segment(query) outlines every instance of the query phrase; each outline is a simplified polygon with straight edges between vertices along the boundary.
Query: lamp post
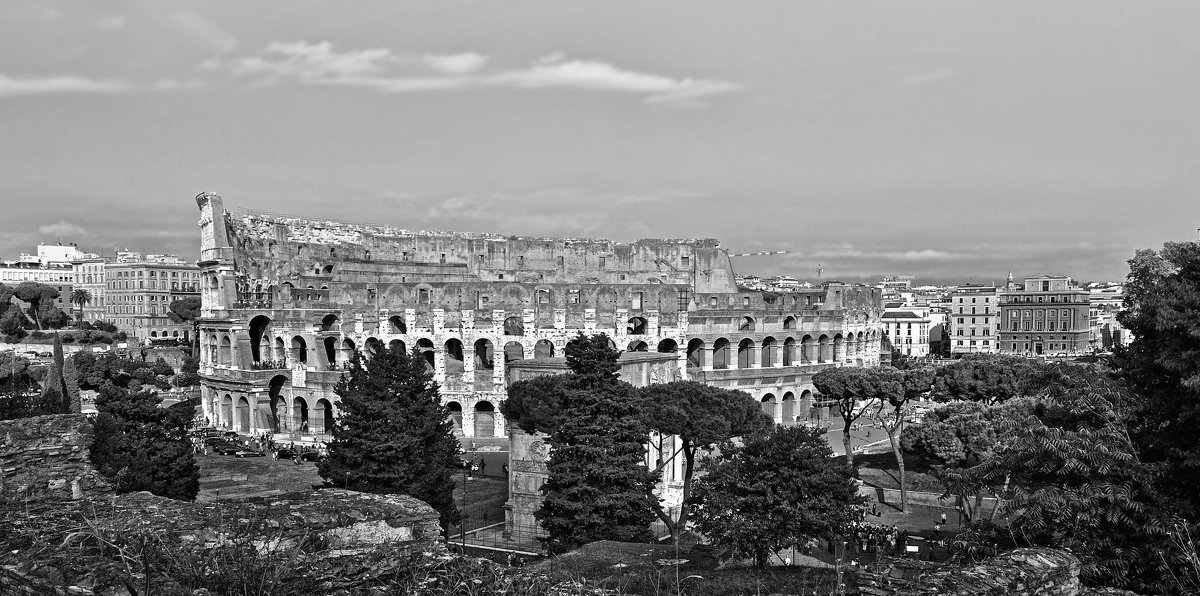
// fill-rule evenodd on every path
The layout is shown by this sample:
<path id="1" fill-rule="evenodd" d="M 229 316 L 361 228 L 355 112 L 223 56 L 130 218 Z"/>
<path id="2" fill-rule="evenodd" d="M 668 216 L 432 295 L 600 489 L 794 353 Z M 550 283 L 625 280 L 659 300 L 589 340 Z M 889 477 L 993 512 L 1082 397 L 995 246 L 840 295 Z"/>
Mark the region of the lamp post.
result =
<path id="1" fill-rule="evenodd" d="M 463 553 L 465 553 L 466 521 L 469 516 L 467 512 L 467 490 L 468 488 L 467 481 L 473 478 L 473 472 L 472 468 L 474 460 L 474 445 L 470 448 L 471 458 L 463 467 L 462 500 L 462 518 L 460 522 L 460 535 Z"/>

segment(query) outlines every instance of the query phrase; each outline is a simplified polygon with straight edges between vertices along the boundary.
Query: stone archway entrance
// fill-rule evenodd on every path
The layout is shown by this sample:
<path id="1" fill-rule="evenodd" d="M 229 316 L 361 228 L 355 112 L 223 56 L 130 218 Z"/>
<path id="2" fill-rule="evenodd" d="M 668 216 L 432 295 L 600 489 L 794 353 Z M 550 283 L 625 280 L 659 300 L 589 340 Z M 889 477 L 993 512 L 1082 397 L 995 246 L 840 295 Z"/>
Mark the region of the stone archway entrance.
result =
<path id="1" fill-rule="evenodd" d="M 475 437 L 491 437 L 495 436 L 495 408 L 489 401 L 480 401 L 475 405 L 474 420 Z"/>

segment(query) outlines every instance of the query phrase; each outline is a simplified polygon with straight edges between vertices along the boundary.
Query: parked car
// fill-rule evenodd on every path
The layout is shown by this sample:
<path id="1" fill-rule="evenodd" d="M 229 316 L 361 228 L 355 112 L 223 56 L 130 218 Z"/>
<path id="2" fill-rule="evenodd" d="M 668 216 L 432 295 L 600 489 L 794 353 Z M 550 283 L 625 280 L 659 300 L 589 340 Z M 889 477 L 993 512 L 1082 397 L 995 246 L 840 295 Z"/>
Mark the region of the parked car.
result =
<path id="1" fill-rule="evenodd" d="M 233 455 L 239 458 L 252 457 L 262 457 L 266 454 L 256 450 L 247 449 L 243 448 L 236 451 Z"/>
<path id="2" fill-rule="evenodd" d="M 233 431 L 225 431 L 222 436 L 228 439 L 235 440 L 239 440 L 240 436 L 237 432 Z"/>
<path id="3" fill-rule="evenodd" d="M 235 455 L 240 451 L 244 450 L 244 446 L 230 443 L 218 443 L 212 447 L 214 452 L 223 455 Z"/>

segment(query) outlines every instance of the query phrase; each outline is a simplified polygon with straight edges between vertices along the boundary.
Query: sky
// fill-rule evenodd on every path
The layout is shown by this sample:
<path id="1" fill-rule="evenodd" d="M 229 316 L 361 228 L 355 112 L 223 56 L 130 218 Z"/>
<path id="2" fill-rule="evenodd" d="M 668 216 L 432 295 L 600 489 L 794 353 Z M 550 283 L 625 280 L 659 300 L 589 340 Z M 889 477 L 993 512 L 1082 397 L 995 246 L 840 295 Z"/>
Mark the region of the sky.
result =
<path id="1" fill-rule="evenodd" d="M 231 207 L 422 229 L 473 231 L 529 236 L 593 236 L 628 242 L 640 238 L 717 238 L 733 252 L 790 251 L 734 260 L 737 272 L 815 279 L 869 280 L 887 274 L 916 275 L 916 283 L 988 281 L 1052 271 L 1091 281 L 1122 279 L 1134 250 L 1195 238 L 1200 222 L 1200 3 L 1194 0 L 1118 1 L 933 0 L 623 1 L 508 0 L 504 2 L 424 1 L 107 1 L 3 0 L 0 11 L 0 258 L 34 251 L 37 243 L 73 242 L 90 252 L 110 255 L 115 248 L 198 256 L 196 193 L 214 191 Z"/>

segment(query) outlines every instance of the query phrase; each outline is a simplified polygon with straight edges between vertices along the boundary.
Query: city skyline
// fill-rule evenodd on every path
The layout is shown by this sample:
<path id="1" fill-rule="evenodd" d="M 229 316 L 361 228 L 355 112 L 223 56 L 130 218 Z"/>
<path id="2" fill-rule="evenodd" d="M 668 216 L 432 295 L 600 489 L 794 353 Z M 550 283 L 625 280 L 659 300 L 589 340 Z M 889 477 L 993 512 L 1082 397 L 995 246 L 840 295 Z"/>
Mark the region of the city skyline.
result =
<path id="1" fill-rule="evenodd" d="M 737 7 L 714 3 L 524 3 L 499 9 L 465 3 L 381 4 L 353 13 L 312 1 L 280 4 L 133 2 L 119 4 L 13 2 L 0 9 L 0 115 L 10 143 L 0 143 L 0 190 L 7 212 L 0 230 L 0 256 L 7 258 L 61 240 L 104 255 L 116 247 L 197 257 L 194 194 L 211 189 L 235 207 L 421 229 L 476 231 L 518 236 L 591 236 L 627 241 L 650 237 L 716 237 L 733 252 L 788 250 L 788 255 L 737 259 L 737 272 L 812 278 L 819 263 L 825 279 L 868 280 L 899 272 L 923 280 L 992 282 L 1051 270 L 1089 281 L 1121 280 L 1134 250 L 1193 236 L 1200 219 L 1200 148 L 1199 83 L 1189 73 L 1200 47 L 1189 28 L 1200 8 L 1181 0 L 1131 8 L 1119 2 L 929 2 L 898 6 L 776 2 Z"/>

